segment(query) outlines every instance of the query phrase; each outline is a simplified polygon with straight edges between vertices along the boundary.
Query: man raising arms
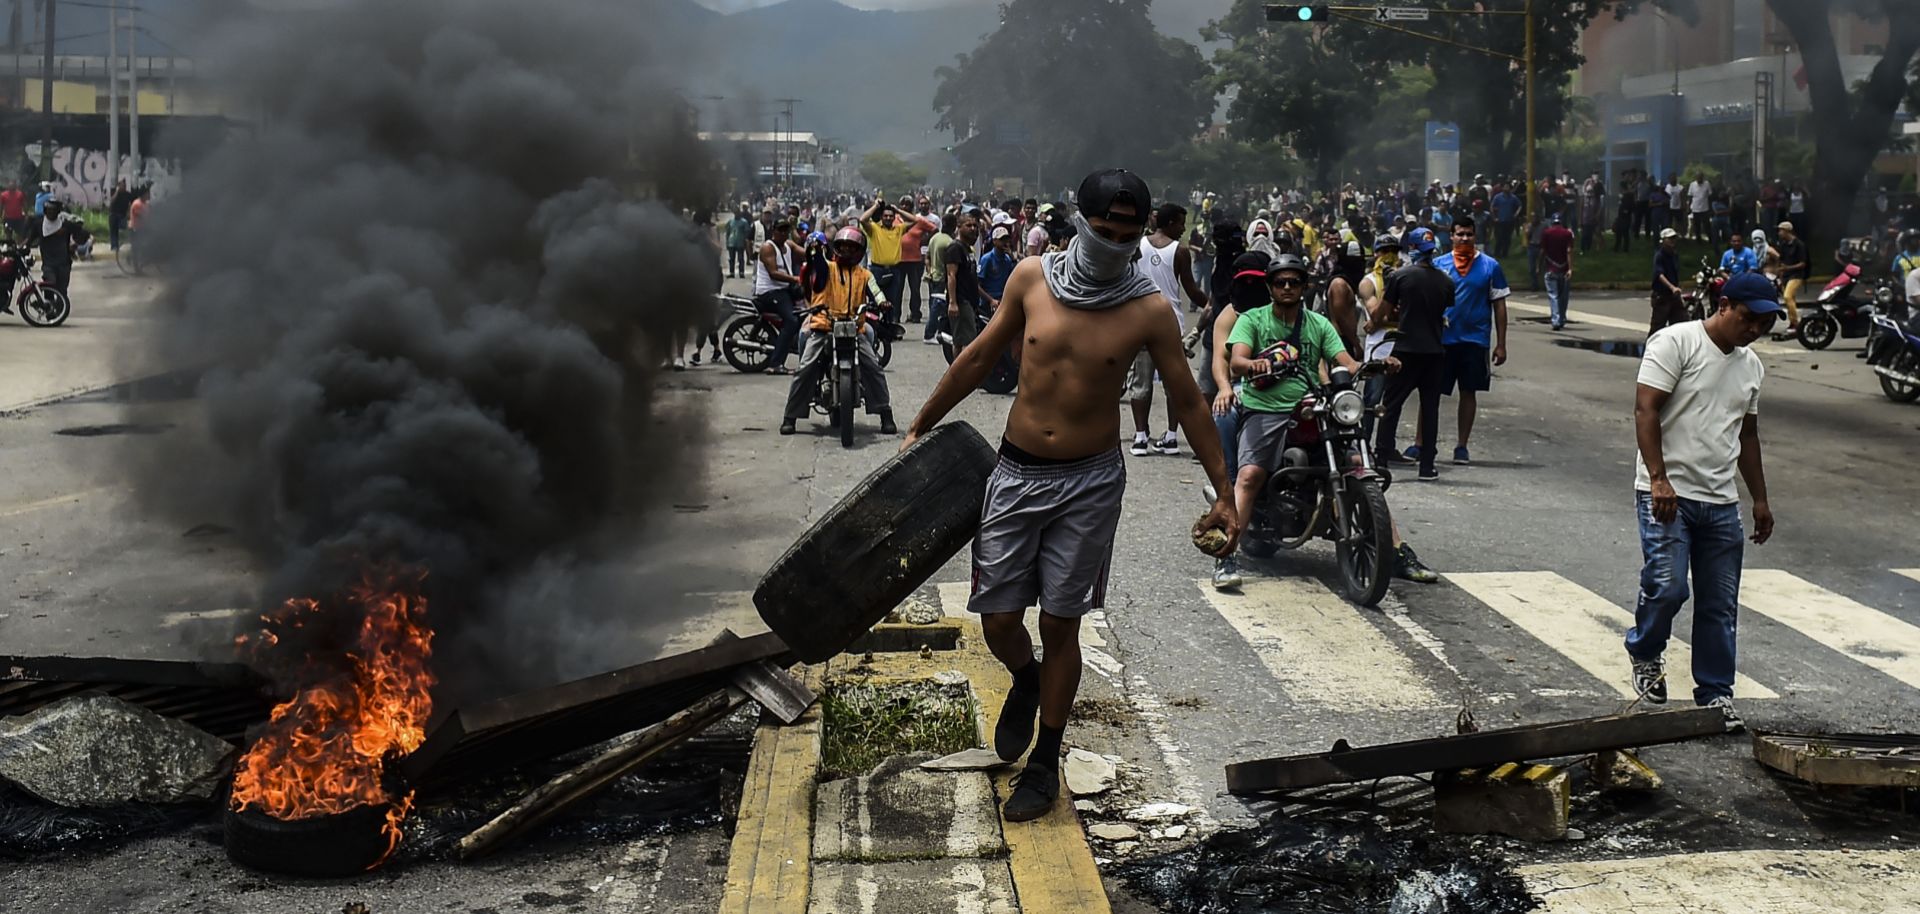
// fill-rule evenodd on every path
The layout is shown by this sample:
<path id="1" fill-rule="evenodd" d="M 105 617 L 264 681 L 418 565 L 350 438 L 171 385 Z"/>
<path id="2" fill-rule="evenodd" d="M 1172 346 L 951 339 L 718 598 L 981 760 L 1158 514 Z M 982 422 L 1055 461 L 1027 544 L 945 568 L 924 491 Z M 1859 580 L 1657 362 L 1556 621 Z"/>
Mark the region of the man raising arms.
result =
<path id="1" fill-rule="evenodd" d="M 1002 353 L 1016 341 L 1023 345 L 1018 391 L 1007 420 L 999 462 L 987 486 L 981 526 L 974 544 L 971 611 L 980 614 L 987 644 L 1014 679 L 994 733 L 995 750 L 1008 762 L 1034 748 L 1002 812 L 1008 821 L 1026 821 L 1045 815 L 1058 798 L 1061 743 L 1082 670 L 1078 636 L 1081 616 L 1104 605 L 1107 574 L 1125 486 L 1125 464 L 1119 452 L 1120 416 L 1114 398 L 1137 352 L 1145 348 L 1163 378 L 1177 418 L 1220 497 L 1195 529 L 1222 528 L 1228 536 L 1220 555 L 1230 554 L 1240 531 L 1222 453 L 1207 405 L 1186 366 L 1177 317 L 1151 281 L 1132 268 L 1150 210 L 1149 188 L 1137 175 L 1116 169 L 1092 173 L 1079 188 L 1075 238 L 1067 250 L 1021 261 L 1008 283 L 1000 309 L 984 330 L 954 361 L 908 429 L 906 446 L 928 431 L 980 384 Z M 1023 614 L 1038 599 L 1044 660 L 1035 660 Z M 1035 711 L 1039 713 L 1039 739 L 1034 743 Z"/>

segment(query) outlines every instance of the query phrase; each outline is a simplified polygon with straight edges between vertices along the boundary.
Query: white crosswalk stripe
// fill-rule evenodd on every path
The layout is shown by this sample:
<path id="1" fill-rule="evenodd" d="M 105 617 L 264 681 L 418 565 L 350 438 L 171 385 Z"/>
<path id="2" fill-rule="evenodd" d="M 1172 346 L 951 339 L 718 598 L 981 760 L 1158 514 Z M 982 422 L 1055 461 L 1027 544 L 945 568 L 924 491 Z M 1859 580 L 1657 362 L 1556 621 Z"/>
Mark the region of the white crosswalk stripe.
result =
<path id="1" fill-rule="evenodd" d="M 1670 855 L 1620 860 L 1558 862 L 1521 867 L 1517 873 L 1543 901 L 1545 914 L 1627 914 L 1656 911 L 1695 914 L 1798 914 L 1809 911 L 1871 912 L 1877 914 L 1914 911 L 1920 892 L 1920 853 L 1904 850 L 1752 850 Z"/>
<path id="2" fill-rule="evenodd" d="M 1447 706 L 1406 654 L 1361 614 L 1361 610 L 1312 579 L 1286 578 L 1248 581 L 1239 594 L 1216 592 L 1207 581 L 1196 583 L 1208 602 L 1245 640 L 1290 698 L 1299 703 L 1332 709 L 1375 708 L 1386 710 L 1414 710 Z"/>
<path id="3" fill-rule="evenodd" d="M 1554 572 L 1448 574 L 1447 579 L 1627 699 L 1636 697 L 1622 638 L 1634 622 L 1632 613 Z M 1691 660 L 1690 647 L 1676 635 L 1666 650 L 1669 694 L 1683 698 L 1689 691 Z M 1779 694 L 1743 675 L 1736 675 L 1734 690 L 1737 698 L 1774 699 Z"/>
<path id="4" fill-rule="evenodd" d="M 1920 568 L 1914 569 L 1893 569 L 1894 573 L 1907 577 L 1920 583 Z"/>
<path id="5" fill-rule="evenodd" d="M 1816 642 L 1851 659 L 1886 674 L 1907 685 L 1920 689 L 1920 628 L 1808 582 L 1780 569 L 1749 569 L 1743 572 L 1740 602 L 1745 607 L 1792 628 Z"/>

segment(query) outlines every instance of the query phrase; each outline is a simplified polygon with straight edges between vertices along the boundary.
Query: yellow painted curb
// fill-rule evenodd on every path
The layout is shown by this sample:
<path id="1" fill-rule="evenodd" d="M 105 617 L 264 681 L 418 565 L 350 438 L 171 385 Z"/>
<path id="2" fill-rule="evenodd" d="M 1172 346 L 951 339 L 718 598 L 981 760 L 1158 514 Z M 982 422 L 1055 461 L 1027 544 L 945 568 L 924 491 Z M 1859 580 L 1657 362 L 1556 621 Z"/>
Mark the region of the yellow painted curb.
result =
<path id="1" fill-rule="evenodd" d="M 720 914 L 805 914 L 810 900 L 812 821 L 821 736 L 819 704 L 792 726 L 760 726 L 745 780 Z M 1047 816 L 1025 823 L 1001 822 L 1020 914 L 1111 914 L 1098 868 L 1063 782 L 1060 801 Z M 808 670 L 808 685 L 821 692 L 829 678 L 861 674 L 880 680 L 926 680 L 939 671 L 956 670 L 968 676 L 979 705 L 978 719 L 983 746 L 996 723 L 1011 678 L 986 647 L 979 624 L 971 619 L 946 619 L 934 625 L 960 629 L 957 650 L 934 652 L 930 660 L 913 653 L 876 654 L 869 664 L 857 656 L 842 655 Z M 993 777 L 1000 802 L 1010 794 L 1013 770 L 1004 770 Z"/>
<path id="2" fill-rule="evenodd" d="M 821 715 L 818 702 L 795 725 L 764 724 L 759 727 L 744 784 L 729 859 L 725 892 L 720 908 L 721 914 L 805 914 L 809 902 L 814 791 L 820 753 Z M 809 687 L 819 692 L 824 682 L 821 667 L 810 667 L 806 676 Z"/>
<path id="3" fill-rule="evenodd" d="M 1023 823 L 1001 822 L 1021 914 L 1110 914 L 1110 904 L 1069 792 L 1062 782 L 1059 801 L 1046 817 Z M 830 662 L 829 673 L 836 674 L 862 669 L 889 679 L 924 679 L 937 672 L 956 669 L 968 676 L 979 705 L 978 718 L 983 739 L 992 732 L 1011 681 L 1004 667 L 986 647 L 979 624 L 971 619 L 947 619 L 937 624 L 956 626 L 962 631 L 957 651 L 935 652 L 930 660 L 914 654 L 878 654 L 872 664 L 859 664 L 859 658 L 842 656 Z M 999 801 L 1009 797 L 1014 769 L 1003 769 L 993 777 Z"/>

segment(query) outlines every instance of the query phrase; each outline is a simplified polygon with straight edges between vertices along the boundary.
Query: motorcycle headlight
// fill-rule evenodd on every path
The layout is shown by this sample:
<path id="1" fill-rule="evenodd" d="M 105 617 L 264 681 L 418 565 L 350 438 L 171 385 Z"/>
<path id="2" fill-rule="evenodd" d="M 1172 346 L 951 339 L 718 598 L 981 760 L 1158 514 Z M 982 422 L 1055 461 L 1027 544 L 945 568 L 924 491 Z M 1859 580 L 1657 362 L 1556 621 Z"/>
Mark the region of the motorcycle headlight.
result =
<path id="1" fill-rule="evenodd" d="M 1358 391 L 1348 390 L 1335 394 L 1330 405 L 1331 413 L 1336 422 L 1348 426 L 1359 425 L 1365 409 L 1363 396 Z"/>
<path id="2" fill-rule="evenodd" d="M 1876 303 L 1882 305 L 1889 304 L 1893 301 L 1894 297 L 1892 289 L 1886 286 L 1882 286 L 1876 290 L 1875 299 Z"/>

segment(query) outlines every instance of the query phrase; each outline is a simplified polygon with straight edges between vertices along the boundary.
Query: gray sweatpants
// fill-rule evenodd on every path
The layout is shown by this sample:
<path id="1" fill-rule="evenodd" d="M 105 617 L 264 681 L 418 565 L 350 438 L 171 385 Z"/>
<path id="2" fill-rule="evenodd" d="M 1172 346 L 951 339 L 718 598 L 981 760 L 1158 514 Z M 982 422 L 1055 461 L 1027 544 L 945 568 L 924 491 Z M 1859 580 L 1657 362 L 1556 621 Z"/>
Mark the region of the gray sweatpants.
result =
<path id="1" fill-rule="evenodd" d="M 974 544 L 971 613 L 1023 612 L 1037 601 L 1045 614 L 1075 619 L 1103 606 L 1126 477 L 1125 464 L 1117 447 L 1112 451 L 1069 463 L 1026 466 L 1003 456 L 988 480 L 981 525 Z"/>
<path id="2" fill-rule="evenodd" d="M 808 331 L 805 338 L 801 364 L 792 381 L 783 418 L 798 420 L 807 417 L 811 411 L 812 399 L 821 374 L 832 368 L 832 338 L 830 332 Z M 883 368 L 879 363 L 870 328 L 856 338 L 857 359 L 859 363 L 858 379 L 867 414 L 877 415 L 890 410 L 890 401 Z"/>

